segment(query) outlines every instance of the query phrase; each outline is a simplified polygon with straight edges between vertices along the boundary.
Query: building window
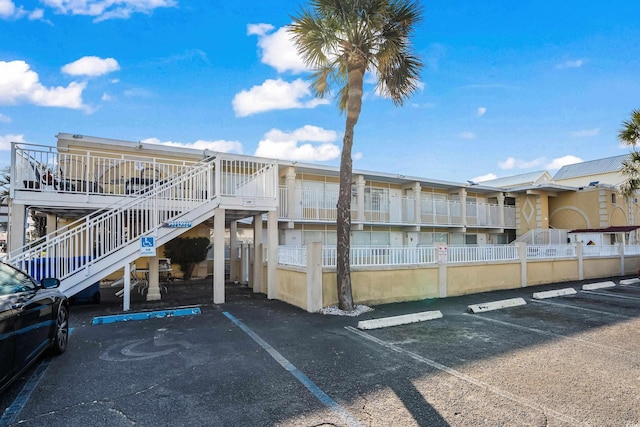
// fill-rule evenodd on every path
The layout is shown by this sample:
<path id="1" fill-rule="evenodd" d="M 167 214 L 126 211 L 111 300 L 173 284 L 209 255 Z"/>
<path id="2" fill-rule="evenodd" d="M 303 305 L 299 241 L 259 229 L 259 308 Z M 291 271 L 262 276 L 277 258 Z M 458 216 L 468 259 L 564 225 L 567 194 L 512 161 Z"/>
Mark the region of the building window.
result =
<path id="1" fill-rule="evenodd" d="M 612 204 L 616 204 L 616 193 L 612 193 L 611 196 L 611 202 Z"/>

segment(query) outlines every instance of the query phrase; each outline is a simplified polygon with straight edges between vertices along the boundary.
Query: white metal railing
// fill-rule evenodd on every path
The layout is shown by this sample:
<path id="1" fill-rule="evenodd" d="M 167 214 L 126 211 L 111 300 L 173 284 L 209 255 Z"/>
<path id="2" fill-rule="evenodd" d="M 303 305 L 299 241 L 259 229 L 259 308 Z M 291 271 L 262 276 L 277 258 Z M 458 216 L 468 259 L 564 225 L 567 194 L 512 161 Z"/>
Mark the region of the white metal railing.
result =
<path id="1" fill-rule="evenodd" d="M 464 263 L 514 261 L 519 259 L 518 247 L 514 245 L 482 245 L 480 246 L 448 246 L 443 254 L 443 248 L 431 247 L 407 247 L 373 246 L 351 247 L 350 255 L 351 265 L 356 267 L 383 266 L 421 265 L 438 263 L 439 256 L 448 263 Z M 534 260 L 538 259 L 577 258 L 576 244 L 566 244 L 564 245 L 532 245 L 526 246 L 526 258 Z M 278 246 L 278 260 L 279 264 L 305 267 L 307 263 L 307 257 L 306 246 Z M 620 245 L 604 245 L 602 246 L 583 246 L 583 257 L 605 257 L 620 256 Z M 323 267 L 336 267 L 336 248 L 332 246 L 323 246 Z M 640 245 L 624 245 L 624 255 L 640 255 Z"/>
<path id="2" fill-rule="evenodd" d="M 483 245 L 481 246 L 451 246 L 447 247 L 447 261 L 451 263 L 479 262 L 494 261 L 501 261 L 516 260 L 519 258 L 517 248 L 516 246 L 506 245 Z"/>
<path id="3" fill-rule="evenodd" d="M 357 199 L 352 200 L 351 208 L 352 220 L 357 221 L 364 221 L 374 223 L 380 223 L 458 226 L 467 225 L 476 226 L 505 227 L 514 228 L 516 224 L 515 207 L 484 203 L 468 203 L 466 220 L 462 215 L 462 205 L 460 201 L 439 199 L 423 195 L 420 201 L 420 215 L 416 219 L 416 198 L 412 196 L 396 196 L 383 193 L 370 194 L 366 193 L 364 197 L 365 204 L 362 208 L 362 214 L 358 217 L 358 210 Z M 286 219 L 309 221 L 336 221 L 336 207 L 339 193 L 336 191 L 312 188 L 295 188 L 295 203 L 291 204 L 289 189 L 283 185 L 278 188 L 279 198 L 279 218 Z M 501 224 L 500 208 L 503 210 L 504 225 Z"/>
<path id="4" fill-rule="evenodd" d="M 462 216 L 462 203 L 454 200 L 442 200 L 430 197 L 422 196 L 420 203 L 421 214 L 420 223 L 427 225 L 463 225 L 464 219 Z"/>
<path id="5" fill-rule="evenodd" d="M 624 248 L 624 255 L 640 255 L 640 245 L 625 245 Z"/>
<path id="6" fill-rule="evenodd" d="M 296 266 L 303 267 L 307 265 L 307 255 L 306 246 L 278 246 L 278 263 L 284 265 Z"/>
<path id="7" fill-rule="evenodd" d="M 569 245 L 565 244 L 563 245 L 526 245 L 526 255 L 527 259 L 536 259 L 559 258 L 577 257 L 575 245 Z"/>
<path id="8" fill-rule="evenodd" d="M 219 171 L 221 184 L 220 185 L 220 195 L 224 196 L 273 199 L 277 198 L 277 165 L 275 161 L 250 160 L 244 158 L 227 155 L 221 158 Z"/>
<path id="9" fill-rule="evenodd" d="M 178 175 L 197 163 L 196 161 L 180 161 L 173 159 L 90 150 L 84 152 L 66 151 L 62 148 L 49 147 L 31 144 L 13 143 L 12 148 L 15 168 L 12 172 L 12 190 L 27 190 L 41 192 L 56 192 L 125 195 L 135 194 L 142 188 Z"/>
<path id="10" fill-rule="evenodd" d="M 149 234 L 169 221 L 214 198 L 215 194 L 211 186 L 216 160 L 211 158 L 166 182 L 145 188 L 145 192 L 136 198 L 89 215 L 47 236 L 38 243 L 33 243 L 13 251 L 9 255 L 7 262 L 29 272 L 38 278 L 48 275 L 53 275 L 62 280 L 103 258 L 143 236 Z"/>
<path id="11" fill-rule="evenodd" d="M 583 256 L 588 257 L 596 257 L 619 256 L 620 254 L 620 247 L 617 245 L 583 245 Z M 627 248 L 625 247 L 624 251 L 627 255 Z"/>
<path id="12" fill-rule="evenodd" d="M 500 205 L 495 204 L 472 202 L 467 202 L 466 207 L 466 215 L 467 225 L 472 226 L 487 226 L 500 227 Z"/>
<path id="13" fill-rule="evenodd" d="M 437 263 L 437 248 L 433 247 L 400 247 L 378 246 L 357 246 L 350 248 L 350 265 L 354 267 L 379 266 L 390 266 L 432 264 Z M 307 263 L 307 257 L 306 246 L 280 246 L 278 249 L 278 259 L 280 264 L 305 267 Z M 335 246 L 323 246 L 322 251 L 322 263 L 323 267 L 336 267 L 337 261 L 337 250 Z"/>
<path id="14" fill-rule="evenodd" d="M 530 230 L 526 233 L 518 237 L 512 244 L 519 242 L 525 243 L 528 245 L 565 245 L 568 241 L 568 230 L 562 229 L 533 229 L 535 230 Z"/>

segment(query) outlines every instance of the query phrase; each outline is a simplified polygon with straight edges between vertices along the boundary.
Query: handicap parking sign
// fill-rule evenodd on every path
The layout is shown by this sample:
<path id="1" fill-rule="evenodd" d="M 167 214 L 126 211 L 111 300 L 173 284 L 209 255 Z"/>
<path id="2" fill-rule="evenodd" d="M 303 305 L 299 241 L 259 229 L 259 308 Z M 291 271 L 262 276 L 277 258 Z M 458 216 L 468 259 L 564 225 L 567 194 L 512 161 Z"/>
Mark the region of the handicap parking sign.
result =
<path id="1" fill-rule="evenodd" d="M 156 250 L 155 237 L 151 236 L 142 236 L 140 242 L 140 256 L 156 256 Z"/>

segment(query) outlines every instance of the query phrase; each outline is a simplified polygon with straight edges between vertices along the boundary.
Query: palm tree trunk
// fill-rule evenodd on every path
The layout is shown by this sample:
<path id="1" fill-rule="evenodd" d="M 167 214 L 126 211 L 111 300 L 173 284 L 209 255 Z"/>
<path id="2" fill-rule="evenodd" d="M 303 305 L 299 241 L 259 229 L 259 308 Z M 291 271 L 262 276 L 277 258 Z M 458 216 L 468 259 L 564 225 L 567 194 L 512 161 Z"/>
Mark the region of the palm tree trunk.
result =
<path id="1" fill-rule="evenodd" d="M 352 169 L 352 150 L 354 138 L 354 129 L 359 117 L 362 103 L 364 66 L 359 64 L 348 68 L 348 97 L 346 113 L 347 113 L 340 167 L 340 185 L 337 206 L 337 288 L 339 308 L 346 311 L 350 311 L 354 308 L 350 273 L 350 239 L 351 217 Z"/>

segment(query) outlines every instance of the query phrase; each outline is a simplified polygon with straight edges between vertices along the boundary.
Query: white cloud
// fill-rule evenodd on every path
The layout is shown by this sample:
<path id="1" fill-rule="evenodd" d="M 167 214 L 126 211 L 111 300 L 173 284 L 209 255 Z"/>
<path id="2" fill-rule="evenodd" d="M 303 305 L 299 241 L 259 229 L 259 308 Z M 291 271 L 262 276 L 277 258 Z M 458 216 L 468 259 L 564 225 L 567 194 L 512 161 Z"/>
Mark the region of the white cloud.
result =
<path id="1" fill-rule="evenodd" d="M 44 10 L 39 8 L 36 8 L 28 14 L 28 19 L 31 20 L 42 20 L 44 17 Z"/>
<path id="2" fill-rule="evenodd" d="M 579 68 L 584 64 L 584 60 L 583 59 L 579 59 L 577 60 L 569 60 L 562 63 L 556 65 L 557 70 L 558 69 L 575 68 Z"/>
<path id="3" fill-rule="evenodd" d="M 554 159 L 551 162 L 547 164 L 545 168 L 551 170 L 555 170 L 559 169 L 563 166 L 571 164 L 579 163 L 583 162 L 583 159 L 572 155 L 567 155 L 562 157 Z"/>
<path id="4" fill-rule="evenodd" d="M 105 58 L 105 59 L 94 56 L 86 56 L 71 63 L 67 64 L 62 67 L 62 72 L 69 75 L 78 76 L 100 76 L 120 69 L 118 62 L 113 58 Z"/>
<path id="5" fill-rule="evenodd" d="M 58 107 L 77 109 L 87 109 L 82 100 L 82 93 L 86 86 L 86 83 L 71 82 L 67 87 L 55 87 L 47 88 L 40 83 L 38 74 L 30 69 L 29 65 L 23 61 L 14 61 L 8 62 L 0 61 L 0 105 L 12 105 L 22 102 L 30 103 L 41 106 Z"/>
<path id="6" fill-rule="evenodd" d="M 556 170 L 561 168 L 562 166 L 577 163 L 584 161 L 580 158 L 572 155 L 567 155 L 562 157 L 556 158 L 549 161 L 543 157 L 528 161 L 523 160 L 512 157 L 507 158 L 504 162 L 498 162 L 499 168 L 504 170 L 519 169 L 523 169 L 542 168 L 548 170 Z"/>
<path id="7" fill-rule="evenodd" d="M 12 0 L 0 0 L 0 18 L 7 19 L 13 17 L 15 12 L 16 12 L 16 8 L 15 5 Z"/>
<path id="8" fill-rule="evenodd" d="M 259 86 L 254 86 L 249 90 L 242 91 L 235 96 L 232 103 L 236 116 L 243 117 L 262 112 L 296 108 L 314 108 L 318 105 L 325 104 L 329 104 L 328 100 L 314 98 L 302 102 L 302 98 L 309 97 L 311 93 L 307 83 L 301 79 L 297 79 L 292 82 L 287 82 L 281 79 L 274 80 L 269 79 Z"/>
<path id="9" fill-rule="evenodd" d="M 6 19 L 4 20 L 15 19 L 20 19 L 26 16 L 30 20 L 41 20 L 50 24 L 50 22 L 44 19 L 44 10 L 40 8 L 37 8 L 32 11 L 25 10 L 23 6 L 16 7 L 15 3 L 11 0 L 0 0 L 0 19 Z"/>
<path id="10" fill-rule="evenodd" d="M 0 122 L 4 123 L 8 123 L 12 121 L 12 120 L 9 116 L 3 115 L 1 112 L 0 115 Z"/>
<path id="11" fill-rule="evenodd" d="M 459 137 L 463 139 L 473 139 L 477 136 L 472 132 L 468 131 L 464 131 L 459 134 Z"/>
<path id="12" fill-rule="evenodd" d="M 484 116 L 487 110 L 486 107 L 479 107 L 477 110 L 477 116 L 480 117 Z"/>
<path id="13" fill-rule="evenodd" d="M 307 125 L 290 133 L 287 133 L 277 129 L 273 129 L 266 134 L 263 140 L 260 141 L 256 150 L 255 155 L 261 157 L 266 157 L 284 160 L 307 161 L 325 161 L 334 159 L 340 157 L 340 147 L 333 143 L 337 138 L 337 132 L 310 125 Z M 319 142 L 319 145 L 313 145 L 312 142 Z M 302 141 L 307 143 L 299 145 Z"/>
<path id="14" fill-rule="evenodd" d="M 104 92 L 101 98 L 101 100 L 106 101 L 113 101 L 115 98 L 107 93 L 108 92 Z"/>
<path id="15" fill-rule="evenodd" d="M 162 145 L 176 147 L 187 148 L 201 150 L 206 150 L 216 152 L 233 153 L 242 154 L 242 144 L 237 141 L 215 140 L 217 141 L 198 140 L 192 143 L 186 143 L 170 141 L 161 141 L 157 138 L 148 138 L 141 141 L 141 143 Z"/>
<path id="16" fill-rule="evenodd" d="M 469 180 L 475 183 L 497 179 L 497 175 L 493 173 L 489 173 L 484 175 L 483 175 L 472 178 Z"/>
<path id="17" fill-rule="evenodd" d="M 544 164 L 544 158 L 540 158 L 528 161 L 517 159 L 513 157 L 508 157 L 504 162 L 498 162 L 499 168 L 504 170 L 519 169 L 527 169 L 532 168 L 539 167 Z"/>
<path id="18" fill-rule="evenodd" d="M 249 24 L 247 27 L 247 35 L 258 35 L 258 45 L 262 51 L 262 55 L 261 62 L 274 68 L 280 73 L 287 71 L 291 71 L 295 73 L 303 72 L 309 70 L 299 55 L 291 36 L 286 27 L 282 27 L 271 34 L 274 28 L 271 24 Z"/>
<path id="19" fill-rule="evenodd" d="M 91 16 L 95 17 L 94 22 L 102 21 L 115 18 L 120 18 L 124 19 L 128 18 L 135 13 L 142 13 L 149 14 L 158 8 L 177 6 L 177 0 L 41 0 L 45 5 L 54 9 L 56 13 L 63 14 Z"/>
<path id="20" fill-rule="evenodd" d="M 0 150 L 10 150 L 11 148 L 11 142 L 23 143 L 26 142 L 24 138 L 24 135 L 20 134 L 7 134 L 5 135 L 0 135 Z"/>
<path id="21" fill-rule="evenodd" d="M 587 137 L 596 136 L 600 133 L 600 129 L 599 128 L 596 128 L 592 129 L 586 129 L 570 132 L 569 136 L 576 138 Z"/>

